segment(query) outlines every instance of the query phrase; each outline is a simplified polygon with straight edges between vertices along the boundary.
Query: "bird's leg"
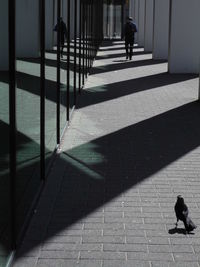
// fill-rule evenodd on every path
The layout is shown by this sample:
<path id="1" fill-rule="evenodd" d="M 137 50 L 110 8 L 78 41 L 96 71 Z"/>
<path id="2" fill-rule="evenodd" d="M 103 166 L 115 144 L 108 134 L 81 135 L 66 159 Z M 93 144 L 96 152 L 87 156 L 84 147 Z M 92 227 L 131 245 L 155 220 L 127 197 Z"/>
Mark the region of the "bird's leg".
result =
<path id="1" fill-rule="evenodd" d="M 177 229 L 178 226 L 178 223 L 179 219 L 177 217 L 177 222 L 175 224 Z"/>

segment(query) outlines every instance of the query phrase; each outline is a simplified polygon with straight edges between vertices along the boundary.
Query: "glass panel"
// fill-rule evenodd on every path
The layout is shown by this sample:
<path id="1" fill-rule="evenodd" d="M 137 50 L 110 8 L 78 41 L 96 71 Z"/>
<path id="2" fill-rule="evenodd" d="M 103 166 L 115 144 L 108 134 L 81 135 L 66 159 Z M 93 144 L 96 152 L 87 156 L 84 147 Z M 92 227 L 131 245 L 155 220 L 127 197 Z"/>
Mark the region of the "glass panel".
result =
<path id="1" fill-rule="evenodd" d="M 0 40 L 1 38 L 0 46 L 0 133 L 1 131 L 0 145 L 1 149 L 0 150 L 0 266 L 5 266 L 10 252 L 10 245 L 11 241 L 10 232 L 10 189 L 9 160 L 9 86 L 8 63 L 8 1 L 6 0 L 1 1 L 0 16 Z"/>
<path id="2" fill-rule="evenodd" d="M 17 66 L 16 110 L 17 128 L 17 167 L 16 190 L 17 222 L 17 230 L 19 234 L 36 193 L 39 187 L 40 181 L 40 174 L 39 170 L 40 164 L 40 57 L 39 46 L 40 42 L 39 38 L 40 34 L 39 29 L 39 1 L 16 0 L 16 44 Z"/>
<path id="3" fill-rule="evenodd" d="M 109 1 L 104 1 L 103 8 L 103 28 L 104 38 L 110 38 L 108 39 L 117 38 L 121 38 L 121 33 L 122 27 L 121 23 L 122 9 L 122 5 L 117 4 L 117 2 L 113 2 L 113 3 Z"/>
<path id="4" fill-rule="evenodd" d="M 70 112 L 71 114 L 71 110 L 74 104 L 74 1 L 70 0 L 71 1 L 70 6 L 71 7 L 70 10 Z"/>
<path id="5" fill-rule="evenodd" d="M 46 26 L 45 31 L 46 29 L 45 42 L 46 47 L 45 56 L 45 74 L 46 78 L 45 83 L 45 89 L 46 93 L 45 98 L 45 145 L 46 163 L 47 167 L 53 150 L 54 150 L 56 146 L 56 118 L 57 104 L 56 106 L 57 100 L 57 33 L 56 29 L 57 19 L 57 1 L 50 0 L 46 0 L 46 8 L 45 12 Z"/>
<path id="6" fill-rule="evenodd" d="M 62 9 L 61 11 L 63 23 L 61 29 L 61 38 L 63 42 L 62 44 L 63 48 L 63 52 L 61 58 L 61 78 L 60 97 L 60 132 L 62 135 L 65 126 L 66 124 L 66 116 L 67 108 L 66 110 L 67 104 L 67 33 L 68 29 L 67 24 L 67 1 L 65 0 L 66 1 L 61 1 L 62 5 Z"/>

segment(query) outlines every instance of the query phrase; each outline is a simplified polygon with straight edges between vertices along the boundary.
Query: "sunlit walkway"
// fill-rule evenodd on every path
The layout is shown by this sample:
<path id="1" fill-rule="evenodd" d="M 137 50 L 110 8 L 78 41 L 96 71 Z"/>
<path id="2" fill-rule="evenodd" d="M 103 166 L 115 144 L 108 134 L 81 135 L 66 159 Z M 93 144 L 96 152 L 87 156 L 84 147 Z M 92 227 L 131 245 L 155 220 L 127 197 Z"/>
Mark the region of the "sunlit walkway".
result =
<path id="1" fill-rule="evenodd" d="M 65 133 L 61 149 L 57 155 L 49 175 L 47 183 L 21 249 L 15 262 L 14 267 L 72 267 L 76 266 L 87 267 L 184 267 L 199 267 L 200 259 L 200 144 L 200 105 L 198 101 L 198 78 L 193 75 L 171 75 L 167 73 L 167 62 L 152 60 L 152 55 L 144 52 L 143 48 L 135 47 L 132 61 L 125 60 L 125 52 L 123 42 L 107 42 L 102 45 L 81 96 L 69 127 Z M 178 231 L 174 230 L 176 220 L 173 208 L 178 194 L 183 194 L 189 207 L 191 216 L 198 227 L 193 234 L 185 235 L 180 222 Z"/>

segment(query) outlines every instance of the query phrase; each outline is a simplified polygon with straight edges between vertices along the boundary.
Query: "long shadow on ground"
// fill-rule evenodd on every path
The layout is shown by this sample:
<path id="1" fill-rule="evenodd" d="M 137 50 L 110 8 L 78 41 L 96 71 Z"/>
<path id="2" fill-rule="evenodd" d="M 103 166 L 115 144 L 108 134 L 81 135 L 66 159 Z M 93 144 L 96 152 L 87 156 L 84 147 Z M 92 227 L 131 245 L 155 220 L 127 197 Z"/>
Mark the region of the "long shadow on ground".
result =
<path id="1" fill-rule="evenodd" d="M 200 103 L 196 101 L 182 106 L 141 122 L 135 124 L 87 143 L 65 152 L 57 159 L 57 163 L 60 167 L 64 166 L 65 172 L 51 218 L 50 222 L 46 230 L 40 228 L 36 232 L 32 233 L 32 244 L 29 239 L 29 246 L 24 246 L 21 256 L 28 251 L 42 242 L 51 238 L 52 236 L 59 235 L 61 231 L 65 229 L 67 234 L 67 230 L 71 225 L 82 222 L 82 220 L 98 208 L 112 200 L 137 184 L 147 179 L 154 174 L 188 153 L 200 145 L 200 129 L 199 125 L 200 121 Z M 48 199 L 36 216 L 35 221 L 40 221 L 40 216 L 46 220 L 45 213 L 48 206 Z"/>
<path id="2" fill-rule="evenodd" d="M 124 57 L 126 56 L 125 50 L 124 48 L 123 52 L 116 54 L 117 53 L 111 54 L 107 54 L 100 56 L 102 55 L 98 55 L 96 58 L 96 60 L 109 59 L 113 58 Z M 136 51 L 134 52 L 133 53 L 133 57 L 137 55 L 147 55 L 145 54 L 150 55 L 153 53 L 141 51 Z"/>
<path id="3" fill-rule="evenodd" d="M 144 77 L 127 80 L 121 82 L 111 83 L 94 87 L 88 89 L 83 91 L 84 101 L 80 101 L 78 108 L 82 108 L 91 105 L 107 101 L 139 92 L 152 89 L 156 89 L 159 87 L 165 86 L 177 83 L 196 78 L 198 75 L 188 74 L 170 74 L 166 72 L 165 73 L 161 73 Z"/>
<path id="4" fill-rule="evenodd" d="M 161 60 L 145 59 L 146 60 L 132 61 L 128 61 L 124 60 L 123 63 L 119 64 L 109 64 L 101 66 L 97 66 L 97 67 L 91 69 L 90 71 L 90 75 L 100 74 L 103 73 L 115 71 L 127 69 L 139 67 L 144 66 L 156 65 L 159 64 L 166 63 L 166 61 L 165 60 Z"/>

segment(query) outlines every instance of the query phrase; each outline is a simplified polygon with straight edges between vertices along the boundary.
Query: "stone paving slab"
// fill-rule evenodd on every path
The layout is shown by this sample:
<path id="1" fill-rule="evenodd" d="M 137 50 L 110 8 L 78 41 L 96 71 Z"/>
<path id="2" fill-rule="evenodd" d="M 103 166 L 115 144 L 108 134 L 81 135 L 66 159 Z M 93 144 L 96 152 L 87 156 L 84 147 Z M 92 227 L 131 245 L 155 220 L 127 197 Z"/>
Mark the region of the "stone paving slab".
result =
<path id="1" fill-rule="evenodd" d="M 123 42 L 104 43 L 99 52 L 75 111 L 71 122 L 65 134 L 61 147 L 51 171 L 44 191 L 21 248 L 17 253 L 17 257 L 13 266 L 55 267 L 91 267 L 135 267 L 200 267 L 200 234 L 199 230 L 200 220 L 200 164 L 200 138 L 199 118 L 200 106 L 197 100 L 198 94 L 198 79 L 196 75 L 167 74 L 167 63 L 162 61 L 153 61 L 150 53 L 144 53 L 142 48 L 135 46 L 133 60 L 129 61 L 125 60 Z M 189 207 L 190 214 L 198 227 L 192 234 L 185 234 L 182 223 L 175 229 L 175 221 L 174 206 L 177 194 L 183 194 Z"/>

